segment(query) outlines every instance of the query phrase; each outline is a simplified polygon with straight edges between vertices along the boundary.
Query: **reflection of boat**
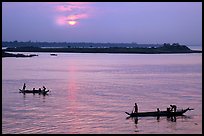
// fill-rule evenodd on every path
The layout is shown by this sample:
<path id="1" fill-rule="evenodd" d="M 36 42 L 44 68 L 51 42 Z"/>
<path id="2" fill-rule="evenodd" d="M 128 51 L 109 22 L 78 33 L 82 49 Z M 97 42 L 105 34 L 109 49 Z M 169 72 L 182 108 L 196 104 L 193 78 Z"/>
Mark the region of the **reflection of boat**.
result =
<path id="1" fill-rule="evenodd" d="M 57 54 L 49 54 L 52 56 L 57 56 Z"/>
<path id="2" fill-rule="evenodd" d="M 168 117 L 173 116 L 182 116 L 185 112 L 189 110 L 193 110 L 194 109 L 186 108 L 188 109 L 177 110 L 176 112 L 168 111 L 162 111 L 148 112 L 144 112 L 132 113 L 124 112 L 127 114 L 131 117 L 139 117 L 154 116 L 170 116 Z"/>
<path id="3" fill-rule="evenodd" d="M 166 117 L 167 121 L 174 122 L 176 122 L 178 118 L 179 120 L 179 118 L 182 119 L 188 119 L 192 118 L 189 116 L 183 115 L 181 116 L 163 116 L 164 119 Z M 140 117 L 133 117 L 129 116 L 125 118 L 128 119 L 132 119 L 137 126 L 139 118 Z M 160 117 L 162 116 L 156 116 L 157 121 L 159 122 L 160 121 Z"/>
<path id="4" fill-rule="evenodd" d="M 46 94 L 50 91 L 48 90 L 28 90 L 18 89 L 20 90 L 19 93 L 25 93 L 23 94 L 28 93 L 35 93 L 33 94 L 37 93 L 45 95 Z"/>

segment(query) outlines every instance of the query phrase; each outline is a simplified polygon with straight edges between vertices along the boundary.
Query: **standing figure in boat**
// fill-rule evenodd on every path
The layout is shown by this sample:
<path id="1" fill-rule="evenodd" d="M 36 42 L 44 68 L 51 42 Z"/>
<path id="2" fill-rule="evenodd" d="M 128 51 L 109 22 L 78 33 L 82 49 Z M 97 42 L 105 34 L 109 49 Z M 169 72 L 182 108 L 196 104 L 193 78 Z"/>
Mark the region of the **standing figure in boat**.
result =
<path id="1" fill-rule="evenodd" d="M 133 113 L 138 113 L 138 107 L 136 102 L 134 108 Z"/>
<path id="2" fill-rule="evenodd" d="M 24 82 L 23 89 L 24 91 L 26 87 L 26 84 Z"/>

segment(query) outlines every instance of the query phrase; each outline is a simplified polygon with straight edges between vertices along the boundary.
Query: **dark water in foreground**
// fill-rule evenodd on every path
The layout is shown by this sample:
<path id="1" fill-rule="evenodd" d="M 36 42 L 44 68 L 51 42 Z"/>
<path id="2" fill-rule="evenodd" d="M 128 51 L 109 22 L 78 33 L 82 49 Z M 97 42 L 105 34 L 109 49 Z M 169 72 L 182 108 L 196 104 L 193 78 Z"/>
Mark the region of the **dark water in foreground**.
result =
<path id="1" fill-rule="evenodd" d="M 100 133 L 104 134 L 113 133 L 133 134 L 140 133 L 145 134 L 162 133 L 194 133 L 202 133 L 202 54 L 170 54 L 166 55 L 122 54 L 68 54 L 62 53 L 57 56 L 50 56 L 49 53 L 38 53 L 39 57 L 25 58 L 3 58 L 2 61 L 2 119 L 2 133 L 81 133 Z M 158 120 L 154 117 L 139 118 L 136 125 L 134 119 L 126 119 L 127 115 L 124 112 L 131 112 L 133 108 L 134 102 L 138 102 L 139 111 L 155 111 L 157 107 L 164 111 L 170 104 L 175 104 L 180 108 L 185 108 L 190 107 L 196 109 L 186 113 L 184 117 L 177 117 L 175 122 L 163 116 Z M 52 91 L 48 96 L 28 94 L 24 95 L 17 92 L 20 87 L 21 89 L 24 82 L 27 83 L 27 88 L 40 87 L 44 85 Z"/>

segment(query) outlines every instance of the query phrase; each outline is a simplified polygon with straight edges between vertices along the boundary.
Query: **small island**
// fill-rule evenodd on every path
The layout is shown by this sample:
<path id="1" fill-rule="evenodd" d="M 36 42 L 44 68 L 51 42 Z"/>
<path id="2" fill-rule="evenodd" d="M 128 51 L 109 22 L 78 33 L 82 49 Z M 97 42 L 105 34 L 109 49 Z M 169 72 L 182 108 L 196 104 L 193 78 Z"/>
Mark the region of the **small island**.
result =
<path id="1" fill-rule="evenodd" d="M 81 46 L 79 47 L 75 47 L 77 46 L 71 47 L 73 46 L 62 47 L 60 48 L 56 46 L 54 47 L 45 47 L 47 48 L 32 46 L 9 47 L 3 50 L 5 51 L 14 52 L 45 52 L 68 53 L 120 53 L 139 54 L 162 54 L 181 53 L 202 53 L 202 50 L 192 50 L 186 46 L 185 45 L 181 45 L 177 43 L 170 44 L 164 43 L 163 45 L 155 47 L 154 46 L 144 47 L 130 47 L 132 46 L 126 47 L 122 47 L 118 46 L 112 47 L 96 47 L 98 46 L 92 47 L 94 46 L 86 47 Z"/>
<path id="2" fill-rule="evenodd" d="M 2 51 L 2 57 L 30 57 L 37 56 L 39 55 L 33 54 L 28 55 L 20 54 L 16 54 L 8 53 L 3 50 Z"/>

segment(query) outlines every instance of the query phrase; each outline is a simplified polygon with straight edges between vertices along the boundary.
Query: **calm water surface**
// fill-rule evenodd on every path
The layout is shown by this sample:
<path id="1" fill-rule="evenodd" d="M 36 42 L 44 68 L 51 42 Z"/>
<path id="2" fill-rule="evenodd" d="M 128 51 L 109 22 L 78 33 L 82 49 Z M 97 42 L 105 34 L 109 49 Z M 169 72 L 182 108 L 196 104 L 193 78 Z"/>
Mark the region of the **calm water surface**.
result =
<path id="1" fill-rule="evenodd" d="M 40 56 L 29 58 L 2 58 L 2 133 L 67 133 L 103 133 L 101 134 L 116 133 L 130 134 L 145 133 L 149 134 L 156 133 L 194 133 L 202 133 L 202 54 L 169 54 L 163 55 L 125 54 L 88 54 L 72 53 L 68 54 L 62 53 L 57 56 L 50 56 L 49 53 L 36 53 Z M 136 101 L 138 103 L 139 111 L 155 111 L 157 107 L 164 111 L 170 104 L 175 104 L 180 108 L 194 108 L 195 110 L 187 112 L 184 117 L 178 117 L 173 121 L 165 117 L 158 119 L 154 117 L 143 117 L 139 118 L 137 123 L 134 118 L 126 119 L 127 115 L 124 112 L 131 112 Z M 24 81 L 29 89 L 41 87 L 44 85 L 51 90 L 50 94 L 46 96 L 35 94 L 28 94 L 24 95 L 18 92 L 18 88 L 22 88 Z"/>

